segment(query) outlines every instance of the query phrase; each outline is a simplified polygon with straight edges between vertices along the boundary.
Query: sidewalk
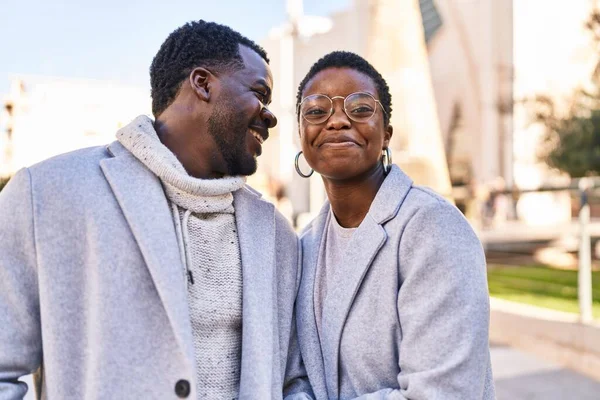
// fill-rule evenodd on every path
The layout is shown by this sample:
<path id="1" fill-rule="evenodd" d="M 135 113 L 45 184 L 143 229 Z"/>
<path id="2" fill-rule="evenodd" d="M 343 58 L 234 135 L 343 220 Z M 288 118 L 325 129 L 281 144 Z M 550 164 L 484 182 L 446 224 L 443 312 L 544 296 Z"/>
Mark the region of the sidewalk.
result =
<path id="1" fill-rule="evenodd" d="M 578 373 L 564 368 L 557 364 L 551 363 L 519 350 L 504 346 L 491 344 L 491 357 L 496 389 L 497 400 L 521 400 L 562 399 L 595 400 L 600 399 L 600 383 Z"/>
<path id="2" fill-rule="evenodd" d="M 600 322 L 596 321 L 588 324 L 580 324 L 578 315 L 492 297 L 490 301 L 490 342 L 497 344 L 501 344 L 517 348 L 529 354 L 534 354 L 540 358 L 577 372 L 596 380 L 600 382 Z"/>

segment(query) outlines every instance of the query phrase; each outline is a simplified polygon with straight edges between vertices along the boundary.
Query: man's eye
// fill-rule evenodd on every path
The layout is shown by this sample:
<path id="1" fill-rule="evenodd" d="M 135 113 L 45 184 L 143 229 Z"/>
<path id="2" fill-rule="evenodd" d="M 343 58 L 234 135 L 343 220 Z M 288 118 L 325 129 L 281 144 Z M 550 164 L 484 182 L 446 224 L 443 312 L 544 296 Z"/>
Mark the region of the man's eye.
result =
<path id="1" fill-rule="evenodd" d="M 256 94 L 260 101 L 266 104 L 268 101 L 268 95 L 265 93 L 258 90 L 253 90 L 255 94 Z"/>

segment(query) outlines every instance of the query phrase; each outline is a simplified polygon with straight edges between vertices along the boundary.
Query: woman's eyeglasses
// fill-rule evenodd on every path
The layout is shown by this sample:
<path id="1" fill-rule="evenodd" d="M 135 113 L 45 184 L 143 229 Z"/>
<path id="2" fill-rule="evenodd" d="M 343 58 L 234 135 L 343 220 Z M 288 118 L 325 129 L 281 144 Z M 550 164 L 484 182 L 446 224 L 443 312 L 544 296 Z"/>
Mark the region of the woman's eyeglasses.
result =
<path id="1" fill-rule="evenodd" d="M 345 97 L 341 96 L 336 96 L 331 98 L 323 94 L 316 94 L 305 97 L 298 107 L 298 111 L 303 118 L 310 124 L 320 124 L 326 122 L 334 112 L 333 100 L 338 99 L 343 99 L 343 109 L 350 120 L 361 123 L 369 121 L 376 112 L 377 105 L 378 103 L 385 114 L 385 111 L 380 101 L 375 99 L 370 93 L 362 92 L 355 92 Z"/>

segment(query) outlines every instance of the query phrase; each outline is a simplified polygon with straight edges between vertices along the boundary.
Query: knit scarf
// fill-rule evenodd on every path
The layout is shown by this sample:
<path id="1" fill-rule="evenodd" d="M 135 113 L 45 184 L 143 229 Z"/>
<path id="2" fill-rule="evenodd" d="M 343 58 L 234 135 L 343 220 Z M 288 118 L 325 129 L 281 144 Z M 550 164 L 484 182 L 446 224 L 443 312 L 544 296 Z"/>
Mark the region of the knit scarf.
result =
<path id="1" fill-rule="evenodd" d="M 226 177 L 218 179 L 200 179 L 190 176 L 176 157 L 167 147 L 162 144 L 154 128 L 152 119 L 142 114 L 117 132 L 117 140 L 161 180 L 168 198 L 180 207 L 195 213 L 233 213 L 233 199 L 232 192 L 237 190 L 245 184 L 245 177 Z"/>

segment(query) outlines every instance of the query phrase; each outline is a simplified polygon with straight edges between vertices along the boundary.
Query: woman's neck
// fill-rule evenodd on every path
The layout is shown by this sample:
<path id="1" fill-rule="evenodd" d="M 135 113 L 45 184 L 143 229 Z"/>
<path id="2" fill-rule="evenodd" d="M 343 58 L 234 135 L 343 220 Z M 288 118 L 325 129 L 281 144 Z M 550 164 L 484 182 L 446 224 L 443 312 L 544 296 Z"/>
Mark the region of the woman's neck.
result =
<path id="1" fill-rule="evenodd" d="M 380 164 L 376 168 L 357 178 L 346 180 L 337 180 L 323 177 L 323 181 L 332 210 L 338 222 L 342 227 L 349 228 L 358 227 L 367 214 L 374 199 L 379 189 L 385 178 L 385 174 Z"/>

